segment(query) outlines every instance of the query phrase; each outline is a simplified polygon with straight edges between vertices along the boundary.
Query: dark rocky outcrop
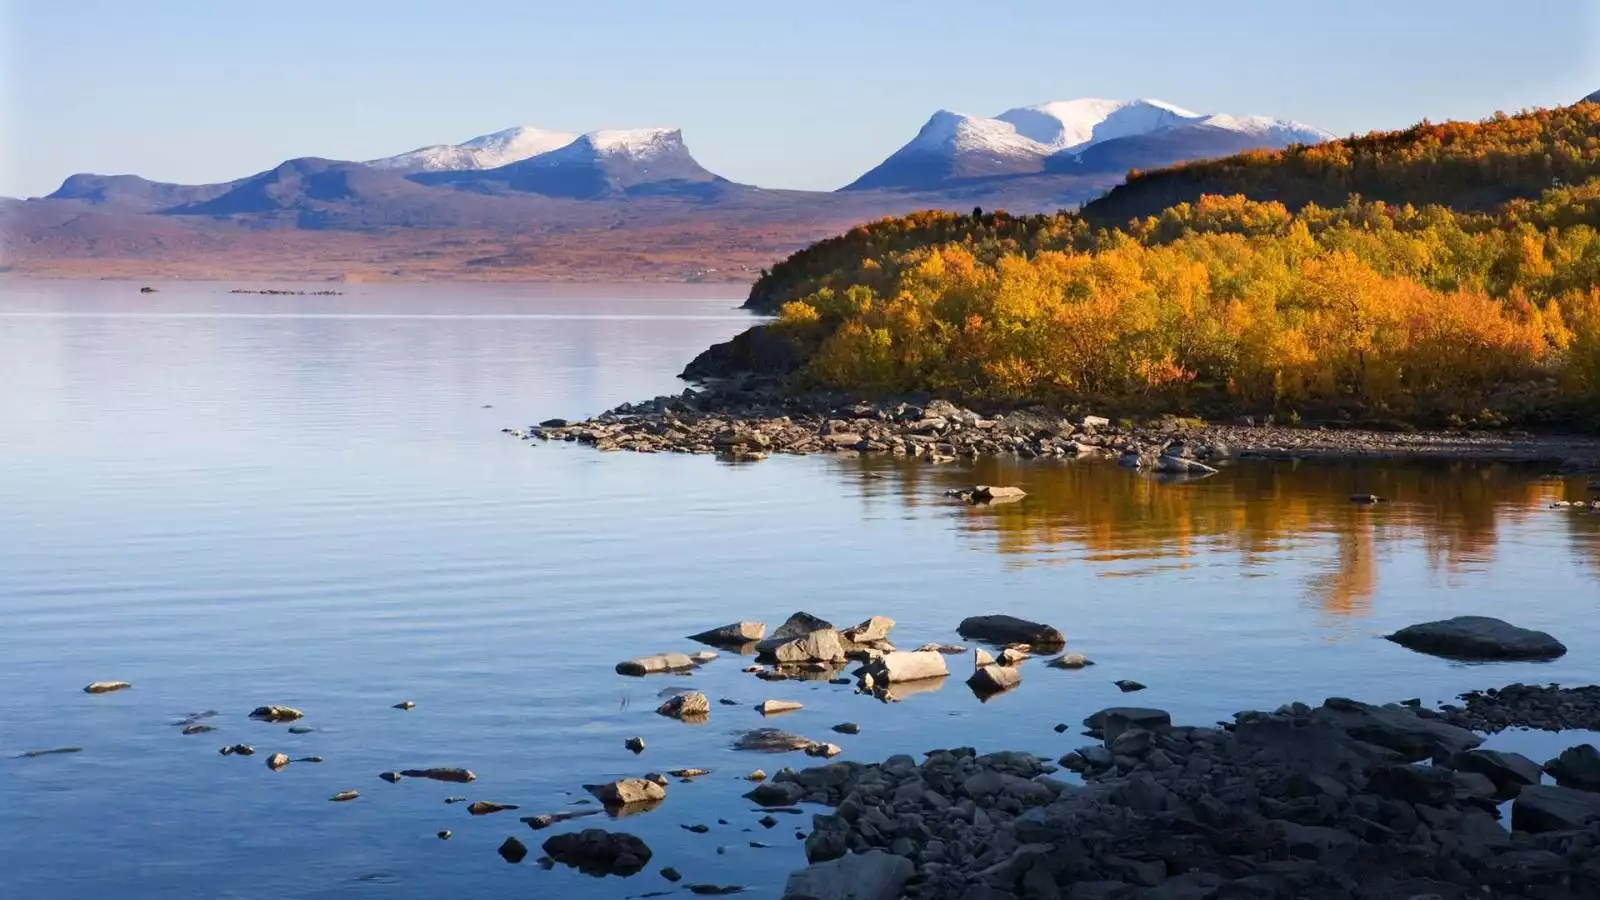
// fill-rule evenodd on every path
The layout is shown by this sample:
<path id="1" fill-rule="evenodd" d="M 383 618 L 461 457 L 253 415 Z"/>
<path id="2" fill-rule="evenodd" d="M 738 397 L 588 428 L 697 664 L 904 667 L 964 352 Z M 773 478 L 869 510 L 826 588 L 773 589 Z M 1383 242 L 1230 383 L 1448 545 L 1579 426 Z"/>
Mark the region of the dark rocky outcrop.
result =
<path id="1" fill-rule="evenodd" d="M 1548 633 L 1521 628 L 1496 618 L 1479 616 L 1461 616 L 1454 618 L 1409 626 L 1387 636 L 1389 640 L 1416 651 L 1454 659 L 1467 660 L 1548 660 L 1562 657 L 1568 649 Z"/>
<path id="2" fill-rule="evenodd" d="M 788 338 L 777 333 L 771 326 L 757 325 L 724 342 L 713 345 L 698 355 L 685 367 L 679 377 L 693 381 L 732 378 L 750 374 L 773 376 L 791 375 L 804 362 L 795 346 Z"/>
<path id="3" fill-rule="evenodd" d="M 997 614 L 969 617 L 961 622 L 957 630 L 965 638 L 999 644 L 1027 644 L 1036 648 L 1058 648 L 1065 645 L 1067 639 L 1060 631 L 1050 626 L 1008 615 Z"/>
<path id="4" fill-rule="evenodd" d="M 578 869 L 587 874 L 629 876 L 640 872 L 653 856 L 645 842 L 631 834 L 594 829 L 586 829 L 580 832 L 555 835 L 544 841 L 542 848 L 553 860 Z"/>

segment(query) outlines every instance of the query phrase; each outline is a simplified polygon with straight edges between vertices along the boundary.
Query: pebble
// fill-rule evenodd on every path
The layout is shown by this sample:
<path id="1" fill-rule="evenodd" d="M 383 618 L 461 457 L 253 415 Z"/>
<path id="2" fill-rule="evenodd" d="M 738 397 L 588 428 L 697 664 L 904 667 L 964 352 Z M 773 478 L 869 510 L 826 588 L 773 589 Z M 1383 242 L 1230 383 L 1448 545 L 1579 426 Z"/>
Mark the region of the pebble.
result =
<path id="1" fill-rule="evenodd" d="M 288 766 L 291 760 L 286 754 L 280 752 L 273 754 L 267 758 L 266 763 L 267 767 L 274 771 L 278 771 Z"/>
<path id="2" fill-rule="evenodd" d="M 335 802 L 344 802 L 353 800 L 359 797 L 359 792 L 355 790 L 347 790 L 334 794 L 329 800 Z"/>
<path id="3" fill-rule="evenodd" d="M 645 743 L 641 737 L 630 737 L 625 742 L 625 748 L 631 751 L 636 755 L 642 753 L 645 748 Z"/>
<path id="4" fill-rule="evenodd" d="M 408 711 L 416 707 L 415 702 L 408 700 L 393 705 L 394 710 L 395 709 Z"/>

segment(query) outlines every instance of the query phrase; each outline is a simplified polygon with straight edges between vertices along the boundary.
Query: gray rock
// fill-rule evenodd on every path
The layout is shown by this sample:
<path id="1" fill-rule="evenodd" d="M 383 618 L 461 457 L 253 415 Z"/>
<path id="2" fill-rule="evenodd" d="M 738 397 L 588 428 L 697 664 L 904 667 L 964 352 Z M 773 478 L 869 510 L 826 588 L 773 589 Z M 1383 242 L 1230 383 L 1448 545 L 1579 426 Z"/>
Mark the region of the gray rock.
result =
<path id="1" fill-rule="evenodd" d="M 874 641 L 884 640 L 895 625 L 895 621 L 886 617 L 876 615 L 863 622 L 842 632 L 842 636 L 847 640 L 853 643 L 866 643 Z"/>
<path id="2" fill-rule="evenodd" d="M 969 639 L 999 644 L 1025 643 L 1037 647 L 1061 647 L 1067 640 L 1061 632 L 1050 626 L 1008 615 L 998 614 L 970 617 L 963 620 L 958 627 L 958 633 Z"/>
<path id="3" fill-rule="evenodd" d="M 765 637 L 766 629 L 764 623 L 752 621 L 741 621 L 692 635 L 688 639 L 711 645 L 721 647 L 741 647 L 746 644 L 760 641 Z"/>
<path id="4" fill-rule="evenodd" d="M 1505 799 L 1514 796 L 1524 785 L 1537 784 L 1541 781 L 1543 771 L 1537 763 L 1521 754 L 1479 748 L 1460 753 L 1452 758 L 1452 766 L 1459 771 L 1481 774 L 1489 778 L 1495 785 L 1498 795 Z"/>
<path id="5" fill-rule="evenodd" d="M 614 875 L 626 877 L 641 871 L 651 858 L 653 852 L 642 840 L 631 834 L 594 829 L 586 829 L 580 832 L 552 836 L 542 844 L 542 849 L 554 860 L 590 875 Z"/>
<path id="6" fill-rule="evenodd" d="M 769 652 L 779 646 L 816 631 L 826 629 L 832 630 L 834 626 L 827 621 L 805 612 L 801 611 L 793 614 L 768 637 L 757 644 L 757 651 L 764 653 Z"/>
<path id="7" fill-rule="evenodd" d="M 797 750 L 803 750 L 816 742 L 808 738 L 774 728 L 760 728 L 743 733 L 734 741 L 733 748 L 737 750 L 749 750 L 763 752 L 787 752 Z"/>
<path id="8" fill-rule="evenodd" d="M 1523 787 L 1512 804 L 1512 828 L 1518 831 L 1536 832 L 1573 830 L 1600 821 L 1600 793 L 1585 791 L 1560 786 L 1540 784 Z"/>
<path id="9" fill-rule="evenodd" d="M 1167 455 L 1162 455 L 1157 458 L 1155 469 L 1160 472 L 1187 474 L 1206 475 L 1216 474 L 1218 469 L 1192 459 Z"/>
<path id="10" fill-rule="evenodd" d="M 1083 654 L 1078 652 L 1068 652 L 1047 661 L 1046 665 L 1053 668 L 1076 670 L 1095 664 Z"/>
<path id="11" fill-rule="evenodd" d="M 1167 711 L 1153 708 L 1123 707 L 1110 707 L 1092 714 L 1084 720 L 1084 724 L 1090 731 L 1102 733 L 1106 741 L 1112 741 L 1125 730 L 1136 729 L 1153 732 L 1171 728 L 1171 716 Z"/>
<path id="12" fill-rule="evenodd" d="M 787 781 L 764 781 L 743 796 L 759 805 L 771 807 L 787 807 L 799 802 L 805 793 L 805 787 L 795 782 Z"/>
<path id="13" fill-rule="evenodd" d="M 840 662 L 846 659 L 845 646 L 838 632 L 831 628 L 816 629 L 804 635 L 761 650 L 762 657 L 782 664 L 791 664 L 811 662 Z"/>
<path id="14" fill-rule="evenodd" d="M 1329 698 L 1312 715 L 1313 719 L 1329 722 L 1359 741 L 1394 751 L 1410 762 L 1431 758 L 1445 759 L 1478 746 L 1483 740 L 1477 734 L 1438 719 L 1421 716 L 1415 709 L 1397 704 L 1376 706 L 1342 698 Z"/>
<path id="15" fill-rule="evenodd" d="M 703 721 L 710 715 L 710 703 L 705 694 L 691 691 L 671 697 L 658 707 L 657 714 L 682 720 Z"/>
<path id="16" fill-rule="evenodd" d="M 401 770 L 400 774 L 405 777 L 418 778 L 457 783 L 468 783 L 476 780 L 476 776 L 471 770 L 455 767 L 432 767 L 430 768 Z"/>
<path id="17" fill-rule="evenodd" d="M 505 804 L 481 800 L 473 802 L 467 806 L 468 813 L 473 816 L 482 816 L 502 811 L 515 810 L 519 808 L 516 804 Z"/>
<path id="18" fill-rule="evenodd" d="M 639 803 L 649 803 L 665 799 L 666 789 L 662 784 L 642 778 L 625 778 L 604 784 L 584 785 L 585 789 L 607 806 L 626 806 Z"/>
<path id="19" fill-rule="evenodd" d="M 1562 657 L 1568 648 L 1547 633 L 1521 628 L 1495 618 L 1478 616 L 1461 616 L 1455 618 L 1409 626 L 1386 637 L 1390 640 L 1415 651 L 1460 660 L 1548 660 Z"/>
<path id="20" fill-rule="evenodd" d="M 251 712 L 250 717 L 259 720 L 271 722 L 284 722 L 296 720 L 303 717 L 304 713 L 297 709 L 286 706 L 270 705 L 258 707 Z"/>
<path id="21" fill-rule="evenodd" d="M 1592 745 L 1584 744 L 1569 748 L 1561 753 L 1559 757 L 1546 763 L 1544 768 L 1554 777 L 1559 785 L 1589 791 L 1600 792 L 1600 752 Z"/>
<path id="22" fill-rule="evenodd" d="M 948 669 L 944 654 L 936 651 L 919 650 L 915 651 L 897 651 L 884 654 L 877 659 L 866 664 L 858 671 L 859 675 L 872 677 L 874 685 L 883 685 L 918 681 L 948 676 Z"/>
<path id="23" fill-rule="evenodd" d="M 904 857 L 873 850 L 866 853 L 845 855 L 828 861 L 814 864 L 789 876 L 782 896 L 784 900 L 897 900 L 915 871 L 912 862 Z"/>
<path id="24" fill-rule="evenodd" d="M 967 681 L 968 686 L 980 696 L 991 695 L 1011 689 L 1021 683 L 1021 673 L 1017 667 L 993 664 L 977 669 Z"/>
<path id="25" fill-rule="evenodd" d="M 688 655 L 680 653 L 664 653 L 628 660 L 617 664 L 615 668 L 620 675 L 641 676 L 652 674 L 687 671 L 695 668 L 695 663 Z"/>

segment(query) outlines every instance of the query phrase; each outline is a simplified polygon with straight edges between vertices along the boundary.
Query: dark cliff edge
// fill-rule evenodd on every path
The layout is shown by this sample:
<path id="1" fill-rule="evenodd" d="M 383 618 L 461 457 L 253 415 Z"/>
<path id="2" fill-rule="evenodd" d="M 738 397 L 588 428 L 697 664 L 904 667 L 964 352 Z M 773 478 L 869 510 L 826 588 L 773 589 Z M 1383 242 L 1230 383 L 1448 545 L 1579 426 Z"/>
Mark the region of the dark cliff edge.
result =
<path id="1" fill-rule="evenodd" d="M 749 374 L 775 376 L 789 375 L 798 370 L 804 362 L 796 348 L 788 339 L 778 335 L 767 325 L 756 325 L 727 341 L 713 345 L 691 360 L 679 377 L 692 381 L 699 381 L 738 377 Z"/>

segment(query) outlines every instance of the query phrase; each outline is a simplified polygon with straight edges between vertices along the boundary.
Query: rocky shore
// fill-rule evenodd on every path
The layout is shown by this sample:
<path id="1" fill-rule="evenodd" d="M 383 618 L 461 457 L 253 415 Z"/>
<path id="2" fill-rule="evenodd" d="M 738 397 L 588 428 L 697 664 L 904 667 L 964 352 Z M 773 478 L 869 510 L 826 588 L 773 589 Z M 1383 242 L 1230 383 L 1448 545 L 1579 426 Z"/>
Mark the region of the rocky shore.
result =
<path id="1" fill-rule="evenodd" d="M 1316 708 L 1297 703 L 1269 712 L 1246 712 L 1217 727 L 1174 726 L 1164 710 L 1113 707 L 1090 716 L 1083 724 L 1098 740 L 1052 763 L 1031 754 L 948 749 L 866 765 L 843 762 L 776 774 L 772 782 L 794 786 L 783 799 L 827 804 L 833 812 L 816 815 L 805 848 L 811 867 L 791 877 L 785 900 L 895 900 L 1077 900 L 1259 898 L 1394 900 L 1432 898 L 1594 898 L 1600 894 L 1600 782 L 1586 781 L 1600 763 L 1592 746 L 1577 747 L 1543 766 L 1517 754 L 1478 749 L 1482 737 L 1449 721 L 1452 715 L 1403 704 L 1378 706 L 1331 698 Z M 1563 699 L 1581 724 L 1592 723 L 1594 688 Z M 1526 698 L 1528 689 L 1515 686 L 1478 697 Z M 1057 776 L 1059 766 L 1082 774 L 1081 785 Z M 1540 784 L 1545 769 L 1561 774 L 1558 785 Z M 1498 812 L 1509 801 L 1509 829 Z"/>
<path id="2" fill-rule="evenodd" d="M 1222 425 L 1174 417 L 1136 423 L 1088 414 L 1045 409 L 977 410 L 925 398 L 860 402 L 833 393 L 789 394 L 772 382 L 720 383 L 615 408 L 583 421 L 547 420 L 535 426 L 505 431 L 523 438 L 580 442 L 604 451 L 665 452 L 716 454 L 732 460 L 759 460 L 771 454 L 874 453 L 920 458 L 935 462 L 1006 454 L 1025 458 L 1111 456 L 1128 466 L 1188 475 L 1208 475 L 1220 460 L 1252 458 L 1275 459 L 1467 460 L 1535 463 L 1570 471 L 1600 470 L 1600 439 L 1509 431 L 1381 431 L 1324 427 L 1300 428 L 1248 421 Z"/>

